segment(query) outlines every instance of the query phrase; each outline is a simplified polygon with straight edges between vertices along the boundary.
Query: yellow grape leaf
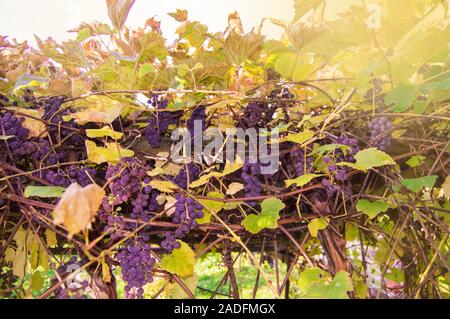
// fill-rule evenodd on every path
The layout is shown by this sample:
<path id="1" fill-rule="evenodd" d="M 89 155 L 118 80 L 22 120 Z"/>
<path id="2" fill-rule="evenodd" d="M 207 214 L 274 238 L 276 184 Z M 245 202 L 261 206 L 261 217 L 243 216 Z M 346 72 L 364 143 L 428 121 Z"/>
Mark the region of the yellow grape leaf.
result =
<path id="1" fill-rule="evenodd" d="M 57 246 L 57 242 L 56 233 L 53 231 L 49 229 L 48 228 L 45 232 L 47 246 L 51 248 Z"/>
<path id="2" fill-rule="evenodd" d="M 319 229 L 320 230 L 322 230 L 326 228 L 328 224 L 328 218 L 316 218 L 312 220 L 311 220 L 308 225 L 308 229 L 312 237 L 317 237 Z"/>
<path id="3" fill-rule="evenodd" d="M 225 165 L 223 172 L 211 172 L 207 174 L 203 175 L 197 180 L 191 183 L 190 183 L 189 187 L 191 188 L 195 188 L 203 185 L 207 183 L 212 177 L 216 177 L 219 178 L 225 176 L 234 172 L 238 170 L 243 166 L 243 162 L 240 160 L 235 161 L 237 162 L 227 162 Z"/>
<path id="4" fill-rule="evenodd" d="M 75 106 L 81 109 L 77 112 L 76 112 L 64 117 L 66 119 L 73 118 L 77 123 L 82 124 L 90 122 L 110 124 L 112 122 L 118 117 L 119 117 L 124 106 L 123 103 L 109 97 L 100 95 L 95 95 L 75 100 Z"/>
<path id="5" fill-rule="evenodd" d="M 85 80 L 78 78 L 76 78 L 71 80 L 71 93 L 72 97 L 77 97 L 87 93 L 90 92 L 92 85 L 88 82 Z"/>
<path id="6" fill-rule="evenodd" d="M 166 255 L 162 257 L 160 262 L 161 268 L 173 274 L 181 276 L 189 276 L 194 273 L 195 255 L 194 251 L 186 243 L 179 241 L 181 245 L 180 248 L 174 249 L 171 254 Z"/>
<path id="7" fill-rule="evenodd" d="M 69 238 L 83 230 L 87 229 L 90 224 L 95 217 L 97 213 L 103 198 L 105 196 L 105 192 L 102 188 L 95 184 L 91 184 L 83 188 L 78 183 L 72 183 L 66 190 L 64 194 L 58 203 L 53 213 L 54 219 L 54 223 L 57 225 L 63 224 L 68 231 Z"/>
<path id="8" fill-rule="evenodd" d="M 232 182 L 228 187 L 227 191 L 226 192 L 227 195 L 233 195 L 242 190 L 243 188 L 244 190 L 244 185 L 241 183 L 236 182 Z"/>
<path id="9" fill-rule="evenodd" d="M 104 126 L 103 128 L 99 129 L 86 129 L 86 135 L 91 138 L 102 137 L 108 136 L 114 139 L 118 139 L 122 138 L 123 134 L 122 132 L 117 132 L 113 130 L 108 126 Z"/>
<path id="10" fill-rule="evenodd" d="M 178 188 L 179 187 L 170 181 L 152 180 L 151 180 L 149 184 L 149 186 L 162 192 L 169 193 L 173 193 L 174 190 Z"/>
<path id="11" fill-rule="evenodd" d="M 132 157 L 135 153 L 131 150 L 123 149 L 119 144 L 115 143 L 107 143 L 105 147 L 98 147 L 95 142 L 86 140 L 86 146 L 88 158 L 91 161 L 97 164 L 100 164 L 106 162 L 113 164 L 118 163 L 122 157 Z"/>
<path id="12" fill-rule="evenodd" d="M 16 250 L 13 262 L 13 274 L 18 277 L 22 279 L 25 275 L 26 261 L 27 257 L 27 253 L 24 246 L 23 245 L 19 246 L 18 246 L 17 250 Z"/>
<path id="13" fill-rule="evenodd" d="M 294 184 L 299 187 L 300 187 L 308 183 L 313 179 L 317 177 L 323 176 L 323 174 L 304 174 L 306 175 L 302 175 L 294 179 L 291 179 L 285 180 L 286 187 L 288 187 Z"/>
<path id="14" fill-rule="evenodd" d="M 314 137 L 314 132 L 311 130 L 306 130 L 304 131 L 299 133 L 289 134 L 281 140 L 283 141 L 281 142 L 293 142 L 299 144 L 303 144 L 308 141 L 313 137 Z"/>

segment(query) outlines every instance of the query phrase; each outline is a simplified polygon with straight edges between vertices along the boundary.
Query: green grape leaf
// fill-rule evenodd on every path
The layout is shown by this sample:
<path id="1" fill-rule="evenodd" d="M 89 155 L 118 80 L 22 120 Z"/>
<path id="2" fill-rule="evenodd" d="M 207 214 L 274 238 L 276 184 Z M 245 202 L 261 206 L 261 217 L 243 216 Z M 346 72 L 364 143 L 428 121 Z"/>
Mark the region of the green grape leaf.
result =
<path id="1" fill-rule="evenodd" d="M 63 194 L 66 188 L 54 186 L 27 186 L 25 189 L 24 193 L 24 197 L 28 198 L 33 196 L 37 197 L 46 198 L 61 197 Z"/>
<path id="2" fill-rule="evenodd" d="M 363 171 L 367 171 L 375 167 L 379 167 L 387 165 L 395 165 L 396 163 L 391 157 L 391 156 L 382 151 L 375 148 L 370 148 L 359 151 L 354 157 L 356 161 L 355 163 L 345 162 L 336 163 L 336 165 L 343 165 L 351 167 L 355 169 Z"/>
<path id="3" fill-rule="evenodd" d="M 315 134 L 314 131 L 310 130 L 306 130 L 304 131 L 299 133 L 289 134 L 282 139 L 282 142 L 293 142 L 299 144 L 303 144 L 313 138 Z"/>
<path id="4" fill-rule="evenodd" d="M 198 199 L 198 202 L 205 208 L 207 212 L 217 213 L 222 210 L 225 204 L 223 201 L 219 201 L 202 199 Z M 225 197 L 222 193 L 214 191 L 207 194 L 207 197 L 214 198 L 218 198 L 222 199 Z"/>
<path id="5" fill-rule="evenodd" d="M 260 215 L 252 214 L 247 215 L 245 219 L 240 223 L 248 231 L 254 234 L 259 233 L 263 228 L 272 229 L 276 229 L 278 226 L 279 212 L 286 206 L 281 200 L 274 198 L 269 198 L 264 200 L 261 204 L 261 211 Z"/>
<path id="6" fill-rule="evenodd" d="M 392 105 L 393 111 L 396 112 L 402 112 L 406 110 L 412 103 L 417 94 L 417 87 L 407 84 L 401 83 L 385 95 L 384 101 L 387 106 Z"/>
<path id="7" fill-rule="evenodd" d="M 33 274 L 31 279 L 32 283 L 31 287 L 33 291 L 38 291 L 42 289 L 44 284 L 44 280 L 42 276 L 40 271 L 35 271 Z"/>
<path id="8" fill-rule="evenodd" d="M 91 138 L 104 137 L 110 137 L 116 140 L 122 138 L 123 134 L 122 132 L 117 132 L 113 130 L 110 127 L 106 126 L 102 127 L 104 128 L 98 129 L 86 129 L 86 135 Z"/>
<path id="9" fill-rule="evenodd" d="M 428 176 L 425 176 L 413 179 L 403 179 L 401 180 L 401 184 L 413 192 L 417 193 L 418 192 L 424 188 L 429 188 L 429 189 L 433 188 L 434 185 L 437 179 L 437 175 L 432 175 Z"/>
<path id="10" fill-rule="evenodd" d="M 153 74 L 157 71 L 156 70 L 153 64 L 149 63 L 145 63 L 141 65 L 139 70 L 138 75 L 140 78 L 148 74 Z"/>
<path id="11" fill-rule="evenodd" d="M 306 174 L 298 177 L 294 179 L 291 179 L 285 180 L 286 187 L 289 187 L 294 184 L 298 187 L 300 187 L 308 183 L 313 179 L 317 177 L 323 176 L 323 174 L 315 174 L 309 173 L 311 174 Z"/>
<path id="12" fill-rule="evenodd" d="M 194 251 L 186 243 L 179 241 L 181 245 L 180 248 L 174 249 L 171 254 L 166 255 L 161 258 L 160 265 L 162 269 L 174 274 L 184 277 L 185 276 L 189 276 L 194 273 L 195 255 Z"/>
<path id="13" fill-rule="evenodd" d="M 319 229 L 320 230 L 322 230 L 326 228 L 330 219 L 323 217 L 320 218 L 316 218 L 311 220 L 308 224 L 308 229 L 312 237 L 317 237 Z"/>
<path id="14" fill-rule="evenodd" d="M 371 201 L 364 199 L 362 199 L 357 202 L 356 207 L 357 211 L 361 212 L 365 214 L 371 219 L 375 218 L 379 213 L 387 211 L 387 210 L 390 206 L 389 204 L 384 201 L 380 200 L 375 201 Z"/>
<path id="15" fill-rule="evenodd" d="M 425 156 L 419 155 L 414 155 L 416 156 L 412 156 L 406 163 L 407 163 L 409 167 L 414 168 L 419 166 L 422 165 L 422 164 L 426 158 Z"/>
<path id="16" fill-rule="evenodd" d="M 319 268 L 315 267 L 314 268 L 310 268 L 306 269 L 300 273 L 297 283 L 298 283 L 298 287 L 302 290 L 303 293 L 307 293 L 309 289 L 311 286 L 320 282 L 323 281 L 325 275 L 326 275 L 325 271 Z"/>

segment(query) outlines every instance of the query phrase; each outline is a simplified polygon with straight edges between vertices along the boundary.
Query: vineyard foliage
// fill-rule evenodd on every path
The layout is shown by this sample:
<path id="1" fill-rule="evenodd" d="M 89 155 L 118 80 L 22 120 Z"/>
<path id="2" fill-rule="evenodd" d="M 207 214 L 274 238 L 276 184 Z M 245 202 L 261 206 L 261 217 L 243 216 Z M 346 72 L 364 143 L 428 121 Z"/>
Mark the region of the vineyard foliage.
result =
<path id="1" fill-rule="evenodd" d="M 142 28 L 128 29 L 125 20 L 135 1 L 106 0 L 110 24 L 88 21 L 70 30 L 73 39 L 59 43 L 51 38 L 36 38 L 37 47 L 0 36 L 0 297 L 7 298 L 193 298 L 199 296 L 235 298 L 259 296 L 258 288 L 272 298 L 450 298 L 450 133 L 449 2 L 434 0 L 368 0 L 355 3 L 333 18 L 326 17 L 333 1 L 293 1 L 294 21 L 266 19 L 250 30 L 244 30 L 238 12 L 230 13 L 225 32 L 212 32 L 200 21 L 191 21 L 186 10 L 169 13 L 179 24 L 176 41 L 165 40 L 158 21 L 150 17 Z M 170 156 L 176 141 L 170 137 L 180 127 L 194 133 L 194 123 L 200 123 L 204 149 L 212 133 L 255 128 L 260 136 L 277 129 L 279 148 L 268 155 L 276 156 L 279 169 L 269 174 L 263 171 L 264 165 L 239 158 L 235 161 L 212 162 L 202 157 L 179 163 Z M 203 286 L 206 272 L 198 271 L 200 263 L 223 269 L 222 276 L 209 291 Z M 253 266 L 251 294 L 245 296 L 240 268 L 242 263 Z M 261 33 L 265 24 L 274 24 L 284 31 L 281 40 L 268 39 Z M 254 142 L 244 139 L 232 141 L 247 146 Z"/>

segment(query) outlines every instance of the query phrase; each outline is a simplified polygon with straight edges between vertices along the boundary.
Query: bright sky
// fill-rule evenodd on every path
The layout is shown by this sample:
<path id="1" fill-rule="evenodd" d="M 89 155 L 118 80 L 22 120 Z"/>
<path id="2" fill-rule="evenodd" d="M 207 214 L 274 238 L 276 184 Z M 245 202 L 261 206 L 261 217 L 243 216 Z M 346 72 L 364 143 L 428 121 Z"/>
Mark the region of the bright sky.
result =
<path id="1" fill-rule="evenodd" d="M 154 16 L 161 21 L 161 25 L 164 35 L 169 39 L 174 39 L 174 33 L 178 23 L 174 19 L 167 15 L 168 12 L 174 12 L 176 8 L 189 10 L 189 20 L 197 20 L 207 25 L 210 31 L 224 31 L 227 25 L 228 14 L 236 10 L 240 15 L 246 31 L 259 24 L 262 18 L 269 17 L 290 21 L 294 17 L 293 0 L 136 0 L 125 24 L 132 27 L 143 26 L 147 19 Z M 76 35 L 65 32 L 84 21 L 91 22 L 95 20 L 103 22 L 109 22 L 105 0 L 0 0 L 0 10 L 3 14 L 0 20 L 0 35 L 7 35 L 20 41 L 27 40 L 34 44 L 34 33 L 43 39 L 49 36 L 59 41 L 67 39 Z M 278 38 L 281 34 L 281 30 L 267 21 L 263 33 L 273 38 Z"/>

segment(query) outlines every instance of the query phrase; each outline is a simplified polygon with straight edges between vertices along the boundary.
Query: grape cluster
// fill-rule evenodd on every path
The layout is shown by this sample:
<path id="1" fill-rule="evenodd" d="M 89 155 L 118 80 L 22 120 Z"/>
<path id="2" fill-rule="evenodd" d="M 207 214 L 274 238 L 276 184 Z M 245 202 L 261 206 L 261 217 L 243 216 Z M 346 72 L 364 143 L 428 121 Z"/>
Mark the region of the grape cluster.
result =
<path id="1" fill-rule="evenodd" d="M 8 112 L 3 115 L 0 115 L 0 135 L 10 136 L 7 141 L 12 154 L 16 159 L 20 157 L 30 155 L 36 150 L 35 145 L 27 140 L 29 130 L 22 125 L 25 118 L 19 118 L 15 116 L 11 113 Z"/>
<path id="2" fill-rule="evenodd" d="M 348 198 L 352 193 L 351 187 L 344 182 L 348 179 L 348 168 L 345 166 L 339 166 L 334 163 L 341 162 L 355 162 L 354 156 L 359 150 L 359 145 L 358 141 L 354 138 L 350 138 L 345 134 L 343 134 L 337 138 L 333 138 L 332 142 L 347 146 L 350 148 L 343 150 L 339 148 L 334 151 L 333 153 L 323 157 L 324 162 L 328 164 L 328 168 L 329 172 L 333 174 L 335 179 L 339 183 L 334 184 L 326 178 L 322 179 L 321 183 L 324 187 L 329 197 L 336 193 L 340 194 L 344 194 Z"/>
<path id="3" fill-rule="evenodd" d="M 122 216 L 118 216 L 108 215 L 107 218 L 107 225 L 105 229 L 107 232 L 111 233 L 111 239 L 114 240 L 120 239 L 122 237 L 125 230 L 124 219 Z"/>
<path id="4" fill-rule="evenodd" d="M 194 126 L 199 123 L 200 123 L 201 127 L 201 131 L 202 133 L 205 129 L 206 125 L 206 113 L 205 108 L 204 106 L 200 106 L 193 111 L 190 117 L 187 121 L 187 127 L 190 134 L 192 140 L 195 137 Z"/>
<path id="5" fill-rule="evenodd" d="M 153 281 L 153 272 L 155 264 L 155 260 L 151 255 L 151 245 L 137 243 L 135 244 L 131 244 L 121 250 L 116 256 L 120 264 L 123 279 L 127 284 L 125 290 L 127 294 L 131 294 L 134 287 L 136 290 L 136 298 L 142 298 L 144 293 L 143 286 Z"/>
<path id="6" fill-rule="evenodd" d="M 371 139 L 370 143 L 374 146 L 381 150 L 384 150 L 391 145 L 392 139 L 391 134 L 392 124 L 390 120 L 384 117 L 376 117 L 369 123 L 369 127 L 371 132 Z"/>
<path id="7" fill-rule="evenodd" d="M 149 144 L 155 148 L 159 148 L 161 144 L 162 138 L 161 138 L 168 130 L 170 125 L 177 123 L 181 115 L 180 111 L 175 112 L 163 111 L 167 108 L 168 100 L 159 96 L 155 95 L 147 102 L 155 108 L 156 108 L 155 116 L 153 116 L 149 119 L 148 124 L 145 130 L 145 136 Z"/>
<path id="8" fill-rule="evenodd" d="M 158 204 L 156 198 L 159 193 L 147 184 L 151 183 L 147 173 L 149 169 L 143 161 L 135 158 L 123 158 L 118 164 L 110 165 L 106 172 L 106 179 L 111 180 L 110 187 L 113 197 L 111 201 L 103 200 L 103 209 L 108 212 L 112 212 L 112 205 L 116 206 L 122 204 L 131 203 L 132 206 L 130 216 L 133 218 L 148 221 L 151 217 L 151 212 L 158 208 Z"/>
<path id="9" fill-rule="evenodd" d="M 264 103 L 258 102 L 250 102 L 245 108 L 242 116 L 241 119 L 245 127 L 248 128 L 257 126 L 261 121 L 263 117 L 264 109 Z"/>
<path id="10" fill-rule="evenodd" d="M 180 247 L 176 240 L 176 237 L 180 239 L 186 236 L 190 231 L 198 226 L 196 219 L 203 217 L 203 206 L 193 199 L 180 194 L 176 194 L 175 200 L 176 198 L 175 208 L 174 212 L 172 216 L 172 222 L 181 225 L 175 230 L 174 234 L 166 233 L 165 238 L 161 243 L 161 247 L 167 251 L 171 251 L 174 249 Z"/>
<path id="11" fill-rule="evenodd" d="M 197 165 L 192 162 L 188 164 L 183 166 L 179 173 L 173 178 L 172 177 L 172 181 L 180 187 L 186 190 L 188 189 L 188 184 L 197 179 L 201 172 L 201 171 L 198 165 Z"/>
<path id="12" fill-rule="evenodd" d="M 260 195 L 262 191 L 262 187 L 261 182 L 257 176 L 260 175 L 260 169 L 259 164 L 246 162 L 242 168 L 241 175 L 241 179 L 243 180 L 244 184 L 245 197 L 252 197 Z M 252 206 L 256 204 L 255 202 L 249 202 L 248 204 Z"/>

